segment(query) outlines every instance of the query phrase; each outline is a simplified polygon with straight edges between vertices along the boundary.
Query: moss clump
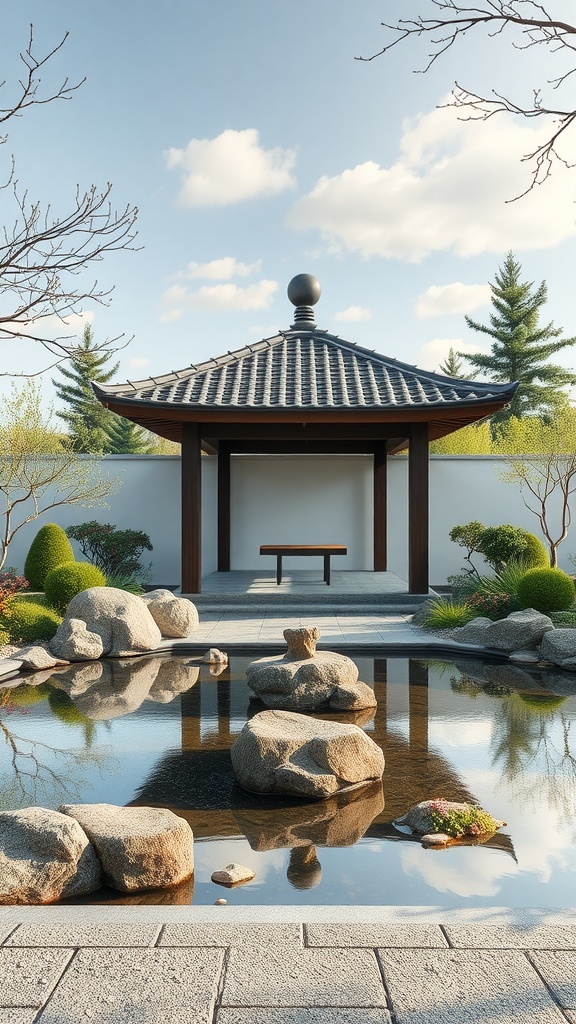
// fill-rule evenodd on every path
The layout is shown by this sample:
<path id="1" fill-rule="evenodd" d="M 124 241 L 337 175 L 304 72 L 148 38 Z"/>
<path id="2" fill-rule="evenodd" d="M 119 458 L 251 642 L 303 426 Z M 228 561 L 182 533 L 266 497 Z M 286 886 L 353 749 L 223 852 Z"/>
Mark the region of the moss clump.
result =
<path id="1" fill-rule="evenodd" d="M 34 601 L 15 598 L 11 601 L 7 612 L 0 617 L 0 627 L 8 632 L 11 642 L 24 644 L 51 639 L 54 635 L 61 621 L 61 616 L 54 610 Z"/>
<path id="2" fill-rule="evenodd" d="M 451 807 L 447 801 L 439 799 L 431 802 L 429 809 L 429 814 L 433 832 L 444 833 L 453 838 L 472 837 L 478 837 L 496 832 L 501 823 L 497 821 L 480 807 L 468 804 L 464 807 Z"/>
<path id="3" fill-rule="evenodd" d="M 518 583 L 518 598 L 523 608 L 533 608 L 542 613 L 547 614 L 556 611 L 566 610 L 572 606 L 575 600 L 576 594 L 573 580 L 568 574 L 557 568 L 541 568 L 537 567 L 527 571 Z"/>
<path id="4" fill-rule="evenodd" d="M 88 562 L 81 562 L 69 561 L 52 570 L 47 576 L 45 582 L 45 595 L 47 603 L 53 608 L 64 614 L 69 603 L 76 595 L 87 589 L 106 585 L 106 578 L 100 569 Z"/>
<path id="5" fill-rule="evenodd" d="M 50 522 L 40 529 L 31 545 L 25 563 L 24 574 L 32 589 L 40 591 L 44 590 L 45 578 L 50 571 L 63 563 L 74 560 L 74 553 L 69 540 L 64 530 L 56 524 Z"/>

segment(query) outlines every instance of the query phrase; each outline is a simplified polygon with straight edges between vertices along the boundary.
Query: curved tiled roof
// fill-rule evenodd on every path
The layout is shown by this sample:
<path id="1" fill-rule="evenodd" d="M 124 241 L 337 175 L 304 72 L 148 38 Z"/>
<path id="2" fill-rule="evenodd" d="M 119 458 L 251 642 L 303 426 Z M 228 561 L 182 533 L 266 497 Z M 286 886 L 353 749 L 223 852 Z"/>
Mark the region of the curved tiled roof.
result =
<path id="1" fill-rule="evenodd" d="M 92 385 L 100 401 L 175 408 L 284 410 L 289 409 L 387 409 L 472 406 L 492 401 L 505 403 L 513 397 L 517 385 L 460 380 L 429 372 L 367 350 L 328 333 L 315 329 L 287 331 L 212 360 L 158 377 L 111 386 Z"/>

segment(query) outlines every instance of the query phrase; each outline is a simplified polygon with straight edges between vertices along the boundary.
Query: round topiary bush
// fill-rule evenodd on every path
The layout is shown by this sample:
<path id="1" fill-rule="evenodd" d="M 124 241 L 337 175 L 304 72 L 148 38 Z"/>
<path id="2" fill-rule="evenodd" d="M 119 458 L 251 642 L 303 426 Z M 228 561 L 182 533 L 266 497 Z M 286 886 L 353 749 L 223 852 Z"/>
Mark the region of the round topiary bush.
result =
<path id="1" fill-rule="evenodd" d="M 69 540 L 64 530 L 54 523 L 48 523 L 40 529 L 32 543 L 25 562 L 24 574 L 30 585 L 31 589 L 40 591 L 44 590 L 45 578 L 50 571 L 63 563 L 74 560 L 74 553 Z"/>
<path id="2" fill-rule="evenodd" d="M 61 621 L 61 616 L 51 608 L 33 601 L 15 599 L 10 602 L 9 610 L 1 617 L 0 626 L 9 633 L 11 642 L 24 644 L 47 640 L 53 637 Z"/>
<path id="3" fill-rule="evenodd" d="M 69 603 L 76 595 L 87 589 L 106 585 L 106 578 L 100 569 L 88 562 L 82 562 L 68 561 L 49 572 L 45 580 L 44 587 L 46 601 L 51 607 L 64 614 Z"/>
<path id="4" fill-rule="evenodd" d="M 526 542 L 526 546 L 521 556 L 522 562 L 526 564 L 529 568 L 544 566 L 548 567 L 550 563 L 549 556 L 541 540 L 533 534 L 527 531 L 523 531 L 524 538 Z"/>
<path id="5" fill-rule="evenodd" d="M 533 608 L 545 614 L 568 609 L 574 603 L 576 594 L 573 580 L 568 574 L 557 568 L 536 567 L 527 571 L 518 583 L 518 599 L 521 604 L 522 608 Z"/>

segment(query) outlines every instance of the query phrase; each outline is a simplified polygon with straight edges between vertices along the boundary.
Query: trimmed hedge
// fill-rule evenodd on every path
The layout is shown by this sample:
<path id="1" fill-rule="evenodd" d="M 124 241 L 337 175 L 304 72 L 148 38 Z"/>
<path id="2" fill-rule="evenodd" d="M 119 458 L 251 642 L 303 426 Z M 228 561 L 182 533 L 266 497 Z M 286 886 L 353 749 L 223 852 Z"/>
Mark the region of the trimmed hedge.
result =
<path id="1" fill-rule="evenodd" d="M 535 535 L 527 531 L 523 531 L 524 538 L 526 541 L 526 546 L 521 556 L 522 561 L 531 567 L 550 567 L 550 559 L 545 547 L 541 540 Z"/>
<path id="2" fill-rule="evenodd" d="M 56 524 L 50 523 L 42 527 L 37 534 L 31 545 L 25 562 L 24 575 L 33 590 L 43 591 L 47 574 L 61 564 L 73 560 L 75 556 L 69 540 L 64 530 Z"/>
<path id="3" fill-rule="evenodd" d="M 51 639 L 54 635 L 61 621 L 61 616 L 54 610 L 42 604 L 27 600 L 14 599 L 10 604 L 9 610 L 0 618 L 0 627 L 8 632 L 11 642 L 24 644 Z"/>
<path id="4" fill-rule="evenodd" d="M 533 608 L 545 614 L 553 612 L 566 610 L 572 606 L 576 598 L 576 593 L 573 580 L 568 574 L 557 568 L 536 567 L 527 571 L 518 583 L 518 598 L 523 608 Z"/>
<path id="5" fill-rule="evenodd" d="M 51 607 L 64 614 L 73 597 L 85 590 L 106 585 L 106 578 L 100 569 L 88 562 L 81 562 L 69 561 L 52 570 L 47 576 L 45 582 L 45 597 L 47 602 Z"/>

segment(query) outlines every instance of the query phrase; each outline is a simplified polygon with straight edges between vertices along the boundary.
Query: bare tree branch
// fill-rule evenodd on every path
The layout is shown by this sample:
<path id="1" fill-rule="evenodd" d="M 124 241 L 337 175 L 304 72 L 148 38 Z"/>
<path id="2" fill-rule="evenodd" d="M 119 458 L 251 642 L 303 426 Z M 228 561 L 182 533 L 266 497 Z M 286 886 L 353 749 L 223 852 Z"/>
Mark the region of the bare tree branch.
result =
<path id="1" fill-rule="evenodd" d="M 393 34 L 391 41 L 371 56 L 357 59 L 370 61 L 387 54 L 395 47 L 414 38 L 428 39 L 430 47 L 425 65 L 418 73 L 426 73 L 437 61 L 469 34 L 487 29 L 488 39 L 510 32 L 514 33 L 511 43 L 513 48 L 520 51 L 539 46 L 547 46 L 553 54 L 566 51 L 576 52 L 576 25 L 552 17 L 544 6 L 531 0 L 489 0 L 477 6 L 453 0 L 420 0 L 429 4 L 439 12 L 436 16 L 400 19 L 395 23 L 383 23 L 383 27 Z M 518 199 L 549 178 L 555 164 L 574 167 L 558 150 L 558 142 L 576 120 L 576 106 L 561 107 L 543 102 L 540 87 L 534 87 L 531 102 L 520 102 L 493 89 L 488 93 L 474 91 L 456 82 L 452 92 L 453 100 L 447 105 L 466 111 L 463 120 L 487 120 L 496 114 L 508 113 L 528 118 L 543 118 L 547 123 L 547 135 L 539 146 L 522 157 L 522 161 L 532 165 L 531 178 L 527 188 L 512 200 Z M 557 91 L 576 71 L 576 64 L 547 80 L 547 85 Z"/>

